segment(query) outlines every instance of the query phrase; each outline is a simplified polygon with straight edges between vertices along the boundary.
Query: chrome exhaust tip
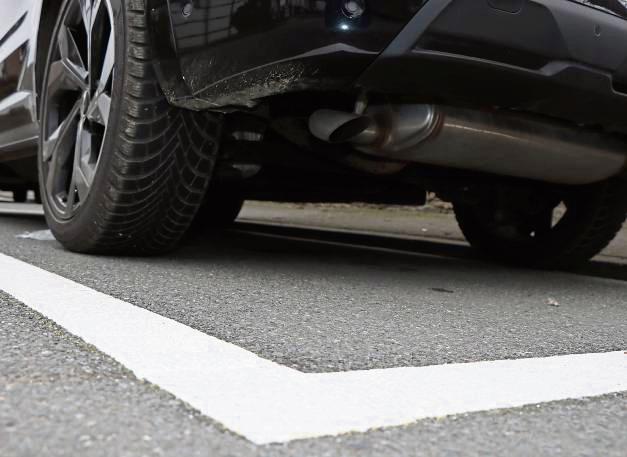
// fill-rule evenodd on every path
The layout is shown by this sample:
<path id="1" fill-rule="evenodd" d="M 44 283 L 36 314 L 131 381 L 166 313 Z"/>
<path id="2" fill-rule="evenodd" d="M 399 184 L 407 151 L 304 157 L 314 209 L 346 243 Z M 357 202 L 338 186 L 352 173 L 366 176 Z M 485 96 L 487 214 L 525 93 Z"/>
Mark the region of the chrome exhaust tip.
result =
<path id="1" fill-rule="evenodd" d="M 313 113 L 309 120 L 309 128 L 311 133 L 317 138 L 328 143 L 335 144 L 350 143 L 354 145 L 370 145 L 376 142 L 380 134 L 379 130 L 373 119 L 368 116 L 332 110 L 323 109 Z"/>

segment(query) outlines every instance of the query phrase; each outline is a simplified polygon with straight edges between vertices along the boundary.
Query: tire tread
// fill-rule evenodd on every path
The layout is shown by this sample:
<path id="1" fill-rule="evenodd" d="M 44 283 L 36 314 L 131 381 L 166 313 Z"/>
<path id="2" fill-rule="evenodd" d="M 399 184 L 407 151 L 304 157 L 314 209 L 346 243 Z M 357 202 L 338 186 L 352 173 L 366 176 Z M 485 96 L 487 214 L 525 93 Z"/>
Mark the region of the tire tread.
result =
<path id="1" fill-rule="evenodd" d="M 68 249 L 85 253 L 100 254 L 150 255 L 166 252 L 174 248 L 190 226 L 202 202 L 211 177 L 217 152 L 221 121 L 216 114 L 188 111 L 170 105 L 161 90 L 154 71 L 145 0 L 127 0 L 125 4 L 124 16 L 126 39 L 125 71 L 119 77 L 123 78 L 123 95 L 119 112 L 118 127 L 108 152 L 112 155 L 102 194 L 96 196 L 89 194 L 90 204 L 97 206 L 89 225 L 79 237 L 54 233 Z"/>

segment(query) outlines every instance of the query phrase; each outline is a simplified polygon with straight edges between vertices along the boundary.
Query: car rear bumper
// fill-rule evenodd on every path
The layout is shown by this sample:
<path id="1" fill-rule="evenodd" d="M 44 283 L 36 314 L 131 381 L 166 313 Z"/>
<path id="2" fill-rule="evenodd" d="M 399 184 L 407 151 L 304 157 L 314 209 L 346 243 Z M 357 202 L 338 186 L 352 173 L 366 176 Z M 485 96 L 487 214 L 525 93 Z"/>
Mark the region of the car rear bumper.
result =
<path id="1" fill-rule="evenodd" d="M 609 130 L 627 132 L 627 45 L 627 21 L 615 15 L 577 3 L 563 0 L 432 0 L 413 19 L 360 78 L 357 84 L 368 90 L 390 94 L 412 94 L 426 101 L 484 107 L 502 107 L 538 113 L 587 125 L 599 125 Z"/>
<path id="2" fill-rule="evenodd" d="M 257 98 L 300 90 L 335 90 L 361 87 L 374 92 L 414 96 L 424 101 L 489 107 L 496 106 L 535 112 L 584 124 L 597 124 L 611 130 L 627 131 L 627 21 L 619 17 L 622 3 L 611 0 L 596 0 L 596 8 L 574 0 L 430 0 L 414 15 L 412 11 L 419 0 L 372 1 L 369 15 L 352 22 L 338 21 L 328 12 L 339 6 L 339 0 L 324 2 L 282 2 L 286 4 L 318 5 L 317 11 L 293 10 L 286 17 L 270 21 L 267 26 L 244 33 L 228 25 L 235 35 L 211 41 L 209 32 L 191 35 L 192 24 L 204 24 L 208 31 L 216 22 L 208 10 L 195 23 L 177 18 L 182 3 L 171 2 L 165 15 L 163 0 L 153 0 L 155 31 L 170 27 L 170 34 L 157 33 L 158 71 L 171 103 L 192 108 L 208 108 L 229 105 L 251 105 Z M 228 19 L 234 21 L 236 10 Z"/>

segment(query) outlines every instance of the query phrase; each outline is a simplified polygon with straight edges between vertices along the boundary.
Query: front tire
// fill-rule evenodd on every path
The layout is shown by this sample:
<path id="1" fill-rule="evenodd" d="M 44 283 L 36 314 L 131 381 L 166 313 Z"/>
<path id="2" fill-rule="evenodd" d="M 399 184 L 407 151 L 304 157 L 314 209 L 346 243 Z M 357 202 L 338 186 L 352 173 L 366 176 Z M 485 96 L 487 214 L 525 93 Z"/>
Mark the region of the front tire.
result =
<path id="1" fill-rule="evenodd" d="M 203 199 L 213 171 L 222 121 L 216 115 L 182 110 L 169 105 L 156 79 L 153 68 L 145 2 L 140 0 L 129 1 L 101 0 L 98 10 L 90 11 L 91 3 L 83 0 L 66 0 L 61 8 L 46 62 L 42 90 L 39 166 L 40 185 L 47 222 L 56 238 L 68 249 L 82 253 L 147 255 L 162 253 L 173 248 L 188 229 Z"/>
<path id="2" fill-rule="evenodd" d="M 561 196 L 539 193 L 525 196 L 536 200 L 532 203 L 523 198 L 509 198 L 501 192 L 493 192 L 490 196 L 475 204 L 455 203 L 454 210 L 459 226 L 469 243 L 482 254 L 505 263 L 530 267 L 556 269 L 570 269 L 590 259 L 602 251 L 615 237 L 625 220 L 627 212 L 627 183 L 617 179 L 571 190 Z M 555 215 L 559 204 L 564 213 Z"/>

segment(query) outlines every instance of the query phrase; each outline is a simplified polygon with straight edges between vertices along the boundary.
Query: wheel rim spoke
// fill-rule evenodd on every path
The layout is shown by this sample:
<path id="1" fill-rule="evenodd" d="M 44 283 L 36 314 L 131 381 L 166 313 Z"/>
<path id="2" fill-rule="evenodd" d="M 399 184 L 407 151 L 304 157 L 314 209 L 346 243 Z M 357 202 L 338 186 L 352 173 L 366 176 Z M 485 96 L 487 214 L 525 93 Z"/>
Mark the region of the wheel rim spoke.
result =
<path id="1" fill-rule="evenodd" d="M 85 32 L 89 35 L 91 31 L 92 20 L 92 16 L 94 9 L 95 0 L 78 0 L 79 5 Z M 97 1 L 98 5 L 101 2 Z"/>
<path id="2" fill-rule="evenodd" d="M 109 95 L 105 93 L 97 93 L 90 103 L 86 114 L 88 119 L 106 127 L 107 125 L 110 111 L 111 99 Z"/>
<path id="3" fill-rule="evenodd" d="M 59 175 L 60 169 L 56 167 L 52 167 L 48 172 L 46 183 L 46 189 L 50 196 L 54 198 L 58 198 L 58 193 L 57 191 L 59 183 Z"/>
<path id="4" fill-rule="evenodd" d="M 60 91 L 64 90 L 75 91 L 83 91 L 87 89 L 87 71 L 82 69 L 67 59 L 62 59 L 52 63 L 49 70 L 50 74 L 48 87 L 51 95 L 55 95 Z"/>
<path id="5" fill-rule="evenodd" d="M 66 26 L 62 26 L 60 32 L 58 41 L 61 58 L 70 62 L 75 66 L 81 69 L 85 74 L 87 76 L 86 66 L 80 52 L 74 35 L 70 29 Z"/>
<path id="6" fill-rule="evenodd" d="M 86 198 L 90 190 L 94 172 L 91 167 L 89 162 L 92 154 L 92 134 L 85 127 L 85 121 L 81 120 L 78 125 L 77 130 L 71 179 L 67 199 L 67 208 L 70 212 L 72 207 Z"/>
<path id="7" fill-rule="evenodd" d="M 72 210 L 75 205 L 81 201 L 86 197 L 89 190 L 89 186 L 86 182 L 86 179 L 79 168 L 75 168 L 72 174 L 71 184 L 70 185 L 66 204 L 65 209 L 66 214 L 71 214 Z"/>
<path id="8" fill-rule="evenodd" d="M 63 193 L 64 182 L 66 181 L 67 175 L 63 167 L 57 164 L 51 164 L 48 173 L 46 181 L 46 189 L 49 194 L 53 198 L 58 201 L 63 198 Z"/>
<path id="9" fill-rule="evenodd" d="M 77 176 L 77 185 L 80 197 L 85 198 L 93 180 L 95 172 L 95 160 L 93 148 L 93 133 L 84 128 L 84 121 L 81 125 L 79 124 L 75 154 L 74 172 Z"/>
<path id="10" fill-rule="evenodd" d="M 93 29 L 93 25 L 95 21 L 96 15 L 100 8 L 102 1 L 100 0 L 91 0 L 91 9 L 90 22 L 89 26 L 91 32 Z"/>
<path id="11" fill-rule="evenodd" d="M 46 163 L 47 161 L 56 162 L 61 159 L 67 159 L 71 146 L 77 127 L 80 109 L 80 101 L 77 101 L 65 120 L 63 120 L 60 124 L 43 144 L 43 159 Z M 66 158 L 60 157 L 61 153 L 66 153 Z"/>
<path id="12" fill-rule="evenodd" d="M 46 181 L 46 190 L 52 198 L 57 199 L 62 197 L 64 185 L 67 177 L 71 155 L 72 146 L 74 142 L 79 122 L 80 102 L 77 101 L 69 114 L 66 118 L 57 128 L 43 144 L 43 149 L 42 153 L 44 162 L 48 162 L 48 173 Z"/>
<path id="13" fill-rule="evenodd" d="M 91 186 L 91 184 L 88 177 L 84 174 L 83 170 L 79 167 L 76 167 L 74 175 L 74 179 L 78 196 L 81 201 L 86 198 Z"/>

